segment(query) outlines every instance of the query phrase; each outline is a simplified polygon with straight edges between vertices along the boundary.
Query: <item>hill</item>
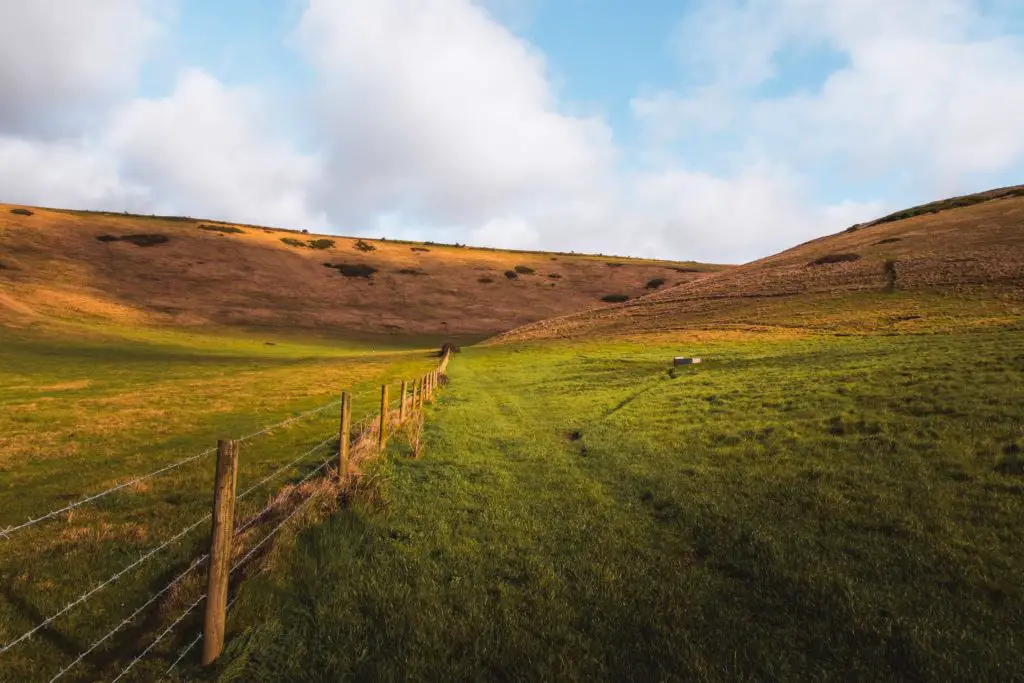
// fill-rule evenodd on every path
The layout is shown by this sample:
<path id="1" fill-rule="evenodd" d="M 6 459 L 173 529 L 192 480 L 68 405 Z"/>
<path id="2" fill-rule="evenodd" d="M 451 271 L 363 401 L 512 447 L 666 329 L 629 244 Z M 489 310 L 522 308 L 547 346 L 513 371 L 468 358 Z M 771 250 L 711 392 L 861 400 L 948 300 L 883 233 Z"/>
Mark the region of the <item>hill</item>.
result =
<path id="1" fill-rule="evenodd" d="M 541 322 L 503 334 L 497 341 L 574 337 L 687 329 L 779 327 L 852 332 L 898 331 L 1018 320 L 1024 310 L 1024 185 L 941 201 L 902 211 L 830 236 L 816 239 L 770 257 L 663 290 L 620 305 Z"/>
<path id="2" fill-rule="evenodd" d="M 537 320 L 606 305 L 601 299 L 609 295 L 639 296 L 653 287 L 697 280 L 726 266 L 585 255 L 510 251 L 299 233 L 287 230 L 174 217 L 156 217 L 18 207 L 0 204 L 0 324 L 20 326 L 57 321 L 202 327 L 231 326 L 342 332 L 351 337 L 382 335 L 484 337 Z"/>

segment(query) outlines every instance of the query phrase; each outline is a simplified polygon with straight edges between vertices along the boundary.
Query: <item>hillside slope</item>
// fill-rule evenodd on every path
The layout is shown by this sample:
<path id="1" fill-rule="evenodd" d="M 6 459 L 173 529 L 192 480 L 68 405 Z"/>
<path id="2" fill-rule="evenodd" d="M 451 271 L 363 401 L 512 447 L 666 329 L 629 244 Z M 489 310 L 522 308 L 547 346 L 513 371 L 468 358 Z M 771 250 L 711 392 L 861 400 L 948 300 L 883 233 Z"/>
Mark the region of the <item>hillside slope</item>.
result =
<path id="1" fill-rule="evenodd" d="M 611 257 L 517 252 L 303 234 L 292 231 L 198 220 L 55 210 L 0 205 L 0 325 L 19 326 L 65 320 L 137 325 L 232 326 L 322 330 L 360 336 L 395 334 L 482 337 L 541 319 L 605 305 L 601 299 L 609 294 L 642 295 L 652 280 L 663 279 L 665 286 L 694 280 L 726 267 Z"/>
<path id="2" fill-rule="evenodd" d="M 668 288 L 628 303 L 540 322 L 502 334 L 494 342 L 674 331 L 684 329 L 773 327 L 857 331 L 896 331 L 964 325 L 1018 323 L 1024 310 L 1024 185 L 916 207 L 827 237 L 816 239 L 778 254 L 695 281 Z"/>

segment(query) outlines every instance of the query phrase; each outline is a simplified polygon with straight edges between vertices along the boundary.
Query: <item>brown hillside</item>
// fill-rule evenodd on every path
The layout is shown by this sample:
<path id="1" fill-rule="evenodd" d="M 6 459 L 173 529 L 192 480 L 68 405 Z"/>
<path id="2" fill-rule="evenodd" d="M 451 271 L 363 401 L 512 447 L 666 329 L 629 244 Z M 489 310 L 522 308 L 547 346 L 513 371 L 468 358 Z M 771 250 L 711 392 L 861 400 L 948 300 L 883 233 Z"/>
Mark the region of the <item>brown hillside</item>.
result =
<path id="1" fill-rule="evenodd" d="M 1018 324 L 1024 311 L 1024 186 L 928 204 L 798 246 L 779 254 L 613 307 L 541 322 L 512 331 L 494 340 L 501 341 L 657 332 L 688 329 L 768 326 L 825 330 L 893 331 L 963 324 Z"/>
<path id="2" fill-rule="evenodd" d="M 357 336 L 395 333 L 417 335 L 487 336 L 540 319 L 603 306 L 603 296 L 616 293 L 635 297 L 650 291 L 647 282 L 662 277 L 666 286 L 695 280 L 726 267 L 610 257 L 516 252 L 350 238 L 189 219 L 160 218 L 31 208 L 0 205 L 0 324 L 21 325 L 57 320 L 85 320 L 134 324 L 262 326 L 336 331 Z M 334 241 L 325 249 L 312 248 L 309 243 L 319 239 Z M 514 280 L 505 275 L 521 266 Z"/>

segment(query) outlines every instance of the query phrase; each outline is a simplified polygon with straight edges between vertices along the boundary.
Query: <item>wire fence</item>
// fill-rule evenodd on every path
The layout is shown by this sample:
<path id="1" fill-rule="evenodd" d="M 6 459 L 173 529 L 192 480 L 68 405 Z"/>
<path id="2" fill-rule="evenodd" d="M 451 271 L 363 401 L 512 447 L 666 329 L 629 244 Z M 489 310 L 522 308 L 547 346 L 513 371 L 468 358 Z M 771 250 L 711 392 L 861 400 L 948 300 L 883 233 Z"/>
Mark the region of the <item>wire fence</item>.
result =
<path id="1" fill-rule="evenodd" d="M 393 412 L 398 411 L 401 416 L 411 415 L 433 397 L 439 375 L 448 364 L 447 354 L 433 372 L 412 383 L 413 393 L 402 392 L 391 399 L 383 394 L 377 409 L 352 422 L 346 416 L 344 399 L 331 402 L 247 434 L 235 440 L 236 444 L 249 443 L 273 431 L 339 406 L 343 406 L 340 427 L 317 437 L 316 443 L 248 486 L 232 499 L 233 507 L 278 479 L 285 479 L 289 472 L 302 468 L 314 455 L 334 446 L 331 454 L 293 483 L 294 489 L 302 493 L 301 486 L 327 470 L 333 462 L 337 462 L 339 475 L 349 465 L 342 457 L 342 439 L 362 448 L 367 439 L 383 443 L 381 429 L 395 423 Z M 208 512 L 136 558 L 104 580 L 96 584 L 0 647 L 0 657 L 42 632 L 53 629 L 57 621 L 86 604 L 96 595 L 185 539 L 192 532 L 211 521 L 215 512 Z M 92 640 L 69 662 L 61 667 L 49 680 L 56 681 L 99 653 L 117 635 L 142 616 L 157 608 L 178 589 L 190 591 L 188 580 L 205 564 L 212 568 L 211 555 L 215 550 L 211 545 L 211 551 L 198 555 L 157 590 L 150 591 L 141 603 L 111 628 Z M 323 491 L 332 489 L 318 489 L 306 495 L 257 542 L 249 547 L 245 532 L 276 517 L 275 508 L 288 509 L 293 494 L 272 496 L 264 507 L 230 529 L 229 546 L 243 554 L 231 564 L 226 580 L 248 562 Z M 115 493 L 199 460 L 219 450 L 210 448 L 125 481 L 42 515 L 0 530 L 0 538 L 9 539 L 17 532 L 50 520 Z M 152 651 L 208 597 L 205 591 L 189 605 L 116 675 L 114 681 L 121 680 Z M 167 669 L 168 673 L 180 665 L 204 636 L 200 631 L 182 650 Z M 225 617 L 238 598 L 240 590 L 236 586 L 224 613 Z"/>

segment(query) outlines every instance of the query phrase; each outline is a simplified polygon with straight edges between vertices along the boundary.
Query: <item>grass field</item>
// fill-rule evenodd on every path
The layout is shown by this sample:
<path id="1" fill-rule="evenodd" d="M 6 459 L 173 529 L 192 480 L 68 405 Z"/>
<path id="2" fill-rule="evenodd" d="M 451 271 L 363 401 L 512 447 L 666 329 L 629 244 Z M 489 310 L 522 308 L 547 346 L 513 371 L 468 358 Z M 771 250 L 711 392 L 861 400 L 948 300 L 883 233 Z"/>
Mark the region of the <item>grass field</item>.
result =
<path id="1" fill-rule="evenodd" d="M 238 437 L 335 400 L 342 388 L 354 391 L 354 420 L 378 408 L 380 383 L 419 376 L 435 363 L 421 344 L 341 343 L 329 339 L 287 338 L 279 334 L 202 334 L 168 330 L 83 328 L 63 337 L 0 328 L 0 530 L 215 446 L 218 437 Z M 210 511 L 214 458 L 207 457 L 0 540 L 0 643 L 7 643 Z M 204 551 L 210 524 L 204 523 L 182 540 L 100 592 L 29 641 L 0 656 L 0 681 L 47 680 Z M 338 409 L 332 408 L 243 444 L 238 485 L 240 491 L 337 431 Z M 92 680 L 107 675 L 144 647 L 185 597 L 184 593 L 160 602 L 68 674 L 66 680 Z M 239 510 L 240 518 L 262 507 L 272 493 L 327 457 L 331 443 L 256 492 Z M 141 666 L 140 680 L 151 680 L 156 669 Z"/>
<path id="2" fill-rule="evenodd" d="M 291 547 L 276 547 L 274 569 L 253 580 L 231 618 L 228 653 L 218 672 L 222 680 L 673 680 L 716 681 L 811 680 L 1019 680 L 1024 666 L 1024 332 L 1006 329 L 957 334 L 850 337 L 722 333 L 616 341 L 472 348 L 455 357 L 449 369 L 451 383 L 427 418 L 425 455 L 409 460 L 396 441 L 391 458 L 376 462 L 380 498 L 356 505 L 299 534 Z M 670 372 L 670 357 L 683 352 L 704 356 L 705 364 Z"/>

